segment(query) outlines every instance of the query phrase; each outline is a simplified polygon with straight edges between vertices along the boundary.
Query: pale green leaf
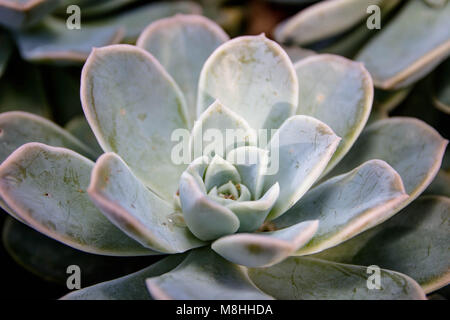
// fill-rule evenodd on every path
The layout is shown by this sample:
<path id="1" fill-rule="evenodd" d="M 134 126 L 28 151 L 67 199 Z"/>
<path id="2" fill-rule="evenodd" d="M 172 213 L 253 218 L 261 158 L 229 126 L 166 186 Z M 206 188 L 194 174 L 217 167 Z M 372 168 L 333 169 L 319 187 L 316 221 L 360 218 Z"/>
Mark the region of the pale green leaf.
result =
<path id="1" fill-rule="evenodd" d="M 407 198 L 400 176 L 384 161 L 376 160 L 371 160 L 345 174 L 332 178 L 309 191 L 305 196 L 283 215 L 272 222 L 276 228 L 283 228 L 307 220 L 316 219 L 320 221 L 319 228 L 311 241 L 297 253 L 303 255 L 321 251 L 327 248 L 332 247 L 358 234 L 383 222 L 397 212 L 396 208 Z"/>
<path id="2" fill-rule="evenodd" d="M 298 45 L 304 45 L 336 35 L 349 29 L 364 19 L 367 15 L 367 9 L 369 5 L 380 5 L 384 0 L 330 0 L 317 3 L 301 11 L 278 26 L 275 33 L 275 37 L 277 41 L 285 43 L 294 43 Z M 318 23 L 318 21 L 326 21 L 326 23 Z"/>
<path id="3" fill-rule="evenodd" d="M 324 54 L 304 59 L 294 65 L 299 81 L 299 105 L 296 114 L 308 115 L 326 123 L 342 140 L 323 174 L 328 172 L 344 157 L 358 137 L 365 125 L 370 113 L 374 94 L 371 76 L 364 67 L 360 64 L 339 56 Z"/>
<path id="4" fill-rule="evenodd" d="M 144 184 L 166 200 L 171 200 L 177 190 L 179 177 L 186 166 L 182 164 L 176 164 L 171 157 L 172 150 L 176 143 L 170 140 L 174 131 L 188 127 L 186 119 L 186 106 L 184 98 L 180 90 L 173 80 L 153 56 L 144 50 L 130 45 L 115 45 L 93 50 L 82 71 L 81 88 L 81 100 L 86 117 L 99 143 L 105 152 L 115 152 L 122 158 Z"/>
<path id="5" fill-rule="evenodd" d="M 294 114 L 298 104 L 298 86 L 297 77 L 289 57 L 280 46 L 263 35 L 257 36 L 244 36 L 233 39 L 220 46 L 207 60 L 200 74 L 197 110 L 198 116 L 212 104 L 215 100 L 219 100 L 223 105 L 240 115 L 255 129 L 276 129 L 290 116 Z"/>
<path id="6" fill-rule="evenodd" d="M 380 289 L 369 289 L 368 283 L 373 282 L 369 278 L 374 272 L 368 272 L 368 267 L 349 265 L 305 257 L 292 257 L 274 266 L 266 268 L 255 268 L 249 269 L 249 275 L 251 279 L 260 289 L 278 299 L 293 300 L 397 300 L 415 299 L 426 300 L 425 294 L 417 283 L 409 277 L 400 273 L 384 269 L 380 269 Z"/>
<path id="7" fill-rule="evenodd" d="M 156 251 L 167 253 L 179 253 L 204 244 L 193 236 L 186 226 L 177 225 L 171 218 L 175 213 L 174 207 L 169 203 L 159 198 L 142 184 L 131 171 L 129 167 L 115 153 L 106 153 L 98 159 L 91 176 L 91 181 L 88 192 L 93 201 L 109 220 L 124 232 L 144 246 Z"/>
<path id="8" fill-rule="evenodd" d="M 96 254 L 125 256 L 136 255 L 147 255 L 153 253 L 130 238 L 108 221 L 91 202 L 86 191 L 89 183 L 93 162 L 68 149 L 51 147 L 40 143 L 28 143 L 19 148 L 0 165 L 0 195 L 10 208 L 24 221 L 38 231 L 61 242 L 80 250 Z"/>
<path id="9" fill-rule="evenodd" d="M 206 300 L 268 300 L 273 298 L 258 290 L 249 280 L 245 270 L 238 266 L 227 261 L 208 248 L 192 251 L 187 258 L 175 269 L 161 276 L 147 279 L 147 286 L 151 295 L 154 299 L 163 300 L 173 299 L 180 300 L 195 300 L 199 299 Z"/>
<path id="10" fill-rule="evenodd" d="M 312 238 L 318 227 L 320 221 L 305 221 L 289 227 L 270 232 L 246 233 L 240 233 L 223 237 L 213 242 L 212 249 L 226 259 L 234 263 L 250 267 L 266 267 L 277 263 L 285 259 L 303 246 Z"/>
<path id="11" fill-rule="evenodd" d="M 199 76 L 202 68 L 206 60 L 217 47 L 229 39 L 225 32 L 214 22 L 204 17 L 195 15 L 183 15 L 179 14 L 172 17 L 158 20 L 147 27 L 140 36 L 136 45 L 152 53 L 171 75 L 180 87 L 186 98 L 188 106 L 188 110 L 191 124 L 196 118 L 196 106 Z"/>
<path id="12" fill-rule="evenodd" d="M 185 222 L 193 234 L 204 241 L 213 240 L 225 235 L 235 233 L 238 229 L 240 224 L 239 220 L 233 212 L 229 209 L 209 198 L 199 185 L 195 178 L 189 172 L 185 172 L 181 175 L 179 192 L 182 211 Z"/>
<path id="13" fill-rule="evenodd" d="M 174 268 L 182 262 L 185 257 L 184 253 L 179 255 L 171 255 L 156 263 L 142 270 L 117 279 L 100 283 L 95 285 L 71 292 L 61 298 L 61 300 L 150 300 L 151 298 L 145 284 L 145 279 L 149 277 L 156 277 L 171 271 Z"/>
<path id="14" fill-rule="evenodd" d="M 278 181 L 280 188 L 280 195 L 274 207 L 268 217 L 271 220 L 281 215 L 299 200 L 308 190 L 322 173 L 337 147 L 339 143 L 340 139 L 326 124 L 312 117 L 296 115 L 286 120 L 272 138 L 267 148 L 270 153 L 271 168 L 264 178 L 264 192 Z"/>
<path id="15" fill-rule="evenodd" d="M 411 0 L 403 7 L 401 12 L 376 36 L 368 43 L 358 55 L 356 59 L 363 62 L 373 77 L 375 86 L 384 89 L 395 89 L 408 86 L 424 76 L 448 56 L 450 49 L 450 2 L 441 8 L 435 8 L 428 6 L 423 0 Z"/>
<path id="16" fill-rule="evenodd" d="M 62 128 L 50 121 L 39 116 L 24 112 L 18 111 L 0 113 L 0 143 L 2 147 L 0 149 L 0 163 L 4 161 L 11 153 L 24 144 L 31 142 L 38 142 L 57 147 L 64 147 L 75 151 L 89 157 L 96 158 L 96 153 L 90 148 Z"/>
<path id="17" fill-rule="evenodd" d="M 376 264 L 383 268 L 399 271 L 415 279 L 428 294 L 450 283 L 450 198 L 439 196 L 425 196 L 418 199 L 391 219 L 377 227 L 374 231 L 370 239 L 358 253 L 353 257 L 352 262 L 357 264 L 368 265 Z"/>
<path id="18" fill-rule="evenodd" d="M 211 156 L 218 155 L 224 158 L 230 150 L 247 145 L 256 145 L 257 141 L 257 137 L 256 133 L 249 125 L 246 120 L 220 103 L 219 101 L 216 101 L 201 114 L 193 126 L 189 142 L 189 148 L 193 157 L 197 158 L 204 155 Z"/>
<path id="19" fill-rule="evenodd" d="M 444 139 L 431 127 L 425 123 L 417 119 L 404 117 L 395 117 L 376 121 L 365 129 L 349 153 L 329 175 L 332 176 L 347 172 L 367 161 L 373 159 L 379 159 L 385 161 L 401 176 L 406 192 L 409 196 L 403 203 L 397 207 L 397 211 L 401 209 L 411 202 L 421 194 L 432 181 L 437 173 L 441 164 L 442 158 L 448 141 Z"/>

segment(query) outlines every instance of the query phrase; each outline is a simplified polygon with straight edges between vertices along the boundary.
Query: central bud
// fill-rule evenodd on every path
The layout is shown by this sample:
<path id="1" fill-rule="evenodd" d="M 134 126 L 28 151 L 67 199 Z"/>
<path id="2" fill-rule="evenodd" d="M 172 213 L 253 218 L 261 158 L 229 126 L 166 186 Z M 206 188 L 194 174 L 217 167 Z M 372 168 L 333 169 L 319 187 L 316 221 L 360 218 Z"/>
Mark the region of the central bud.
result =
<path id="1" fill-rule="evenodd" d="M 252 197 L 251 193 L 247 187 L 242 182 L 240 174 L 236 167 L 231 163 L 218 156 L 215 156 L 206 169 L 205 177 L 204 178 L 206 191 L 209 197 L 222 204 L 226 204 L 233 200 L 240 201 L 249 201 Z"/>
<path id="2" fill-rule="evenodd" d="M 263 224 L 279 195 L 278 182 L 271 186 L 264 186 L 264 177 L 267 167 L 267 151 L 256 147 L 244 146 L 230 151 L 225 159 L 217 155 L 212 158 L 205 156 L 198 158 L 191 163 L 182 175 L 180 180 L 179 191 L 176 196 L 176 200 L 183 213 L 186 224 L 192 233 L 200 239 L 207 241 L 238 232 L 251 232 L 257 230 Z"/>
<path id="3" fill-rule="evenodd" d="M 219 187 L 220 188 L 215 187 L 209 191 L 208 195 L 211 197 L 219 197 L 223 199 L 230 200 L 250 200 L 250 193 L 249 193 L 247 188 L 244 186 L 240 184 L 235 184 L 231 181 L 229 181 L 229 182 Z M 242 193 L 243 188 L 248 191 L 246 193 Z M 242 194 L 244 196 L 241 198 Z"/>

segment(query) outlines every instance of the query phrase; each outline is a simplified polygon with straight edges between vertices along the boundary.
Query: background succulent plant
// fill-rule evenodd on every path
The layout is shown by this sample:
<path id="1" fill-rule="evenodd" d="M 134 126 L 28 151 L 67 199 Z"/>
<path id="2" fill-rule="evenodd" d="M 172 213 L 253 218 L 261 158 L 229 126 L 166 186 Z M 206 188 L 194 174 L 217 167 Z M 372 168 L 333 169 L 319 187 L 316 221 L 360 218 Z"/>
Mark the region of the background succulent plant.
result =
<path id="1" fill-rule="evenodd" d="M 446 129 L 446 124 L 449 119 L 444 94 L 448 77 L 441 77 L 448 63 L 444 62 L 450 53 L 450 4 L 446 1 L 428 1 L 424 0 L 402 1 L 380 1 L 376 0 L 360 1 L 336 0 L 338 1 L 321 1 L 299 12 L 279 25 L 275 33 L 277 40 L 290 45 L 289 50 L 294 60 L 303 57 L 305 53 L 296 46 L 300 46 L 313 49 L 321 53 L 332 53 L 341 55 L 363 62 L 371 74 L 376 88 L 374 105 L 371 120 L 386 118 L 388 114 L 420 117 L 442 132 Z M 370 30 L 366 24 L 368 18 L 374 11 L 366 12 L 369 5 L 377 5 L 381 10 L 380 28 Z M 409 95 L 413 95 L 415 91 L 421 92 L 423 106 L 414 109 L 410 101 L 404 101 Z M 327 24 L 317 23 L 319 18 L 328 20 Z M 446 115 L 431 109 L 434 105 Z M 400 111 L 394 110 L 399 105 Z M 414 84 L 421 80 L 417 85 L 417 90 Z M 426 76 L 436 69 L 430 76 Z"/>
<path id="2" fill-rule="evenodd" d="M 81 125 L 83 117 L 79 97 L 79 81 L 82 65 L 93 47 L 99 47 L 114 43 L 127 43 L 134 44 L 140 32 L 152 21 L 178 13 L 193 14 L 204 14 L 214 19 L 232 35 L 242 33 L 245 27 L 243 23 L 248 15 L 247 4 L 220 0 L 176 1 L 110 0 L 106 1 L 78 0 L 74 1 L 58 0 L 28 1 L 8 1 L 0 2 L 0 108 L 2 112 L 14 110 L 20 110 L 37 114 L 51 119 L 60 125 L 74 128 L 75 124 Z M 73 4 L 81 9 L 81 30 L 71 30 L 66 27 L 66 21 L 71 14 L 66 11 Z"/>
<path id="3" fill-rule="evenodd" d="M 364 128 L 370 113 L 373 97 L 372 79 L 362 64 L 332 55 L 315 55 L 293 64 L 283 49 L 263 35 L 242 37 L 230 40 L 216 24 L 202 17 L 179 15 L 152 23 L 141 35 L 136 46 L 114 45 L 93 50 L 84 66 L 81 84 L 81 99 L 86 117 L 104 154 L 86 138 L 82 141 L 45 119 L 22 112 L 5 113 L 0 116 L 3 163 L 0 167 L 1 206 L 17 219 L 52 238 L 77 249 L 96 254 L 122 256 L 174 254 L 136 273 L 70 293 L 65 299 L 103 298 L 248 299 L 390 299 L 425 298 L 425 294 L 449 283 L 448 230 L 449 198 L 430 195 L 414 201 L 427 187 L 438 172 L 447 142 L 430 126 L 414 118 L 392 118 L 376 121 Z M 175 129 L 191 129 L 191 146 L 201 135 L 196 132 L 198 127 L 222 130 L 239 127 L 248 132 L 247 139 L 229 147 L 231 153 L 248 152 L 271 155 L 271 141 L 278 141 L 279 169 L 274 175 L 258 175 L 260 163 L 235 165 L 216 156 L 207 165 L 198 158 L 189 165 L 175 164 L 170 157 L 175 143 L 170 138 Z M 380 265 L 382 290 L 369 290 L 366 285 L 366 265 Z M 251 137 L 257 129 L 277 129 L 268 146 L 253 143 Z M 18 222 L 9 222 L 10 231 Z M 6 232 L 7 241 L 13 235 Z"/>
<path id="4" fill-rule="evenodd" d="M 71 125 L 67 123 L 82 113 L 79 97 L 79 82 L 81 67 L 93 47 L 99 47 L 115 43 L 134 43 L 142 29 L 154 20 L 179 13 L 201 14 L 202 8 L 198 3 L 187 1 L 170 1 L 162 2 L 129 0 L 99 1 L 82 0 L 78 1 L 54 0 L 42 1 L 1 1 L 0 6 L 0 79 L 0 111 L 20 110 L 34 113 L 52 119 L 61 125 L 68 125 L 73 128 L 75 122 L 81 124 L 79 116 Z M 69 29 L 66 25 L 66 20 L 74 11 L 65 11 L 71 4 L 80 7 L 82 29 Z"/>

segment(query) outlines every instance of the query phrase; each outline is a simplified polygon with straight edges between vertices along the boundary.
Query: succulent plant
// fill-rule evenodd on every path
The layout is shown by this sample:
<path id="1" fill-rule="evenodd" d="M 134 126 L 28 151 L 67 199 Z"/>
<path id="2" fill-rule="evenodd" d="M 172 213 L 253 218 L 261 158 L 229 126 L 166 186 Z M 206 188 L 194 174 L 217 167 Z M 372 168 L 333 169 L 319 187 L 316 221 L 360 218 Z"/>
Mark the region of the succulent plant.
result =
<path id="1" fill-rule="evenodd" d="M 27 0 L 25 1 L 5 1 L 0 4 L 0 22 L 9 32 L 18 45 L 21 55 L 26 60 L 32 62 L 42 62 L 62 64 L 77 64 L 84 63 L 92 47 L 98 47 L 121 42 L 131 43 L 135 41 L 140 32 L 151 22 L 177 13 L 196 14 L 201 14 L 201 7 L 194 2 L 182 1 L 152 3 L 127 10 L 127 5 L 137 1 L 133 0 L 95 1 L 89 0 L 78 0 L 74 1 L 58 0 L 51 0 L 37 1 Z M 66 12 L 67 7 L 75 5 L 80 8 L 81 20 L 80 30 L 71 30 L 66 25 L 66 20 L 73 11 Z"/>
<path id="2" fill-rule="evenodd" d="M 135 45 L 113 45 L 94 49 L 84 65 L 81 82 L 81 100 L 86 118 L 104 154 L 99 157 L 98 145 L 88 143 L 92 138 L 79 139 L 44 118 L 22 112 L 8 112 L 0 115 L 1 145 L 0 188 L 1 206 L 15 218 L 42 233 L 78 250 L 101 255 L 126 256 L 171 255 L 141 271 L 69 293 L 64 299 L 418 299 L 449 283 L 448 227 L 450 198 L 427 196 L 414 201 L 431 182 L 439 169 L 447 143 L 433 128 L 414 118 L 393 118 L 377 121 L 365 128 L 373 100 L 372 78 L 362 64 L 338 56 L 326 54 L 305 58 L 294 65 L 280 45 L 262 35 L 240 37 L 230 40 L 217 24 L 201 16 L 178 15 L 153 22 L 143 32 Z M 368 288 L 368 265 L 380 265 L 380 290 Z M 228 130 L 241 133 L 230 140 L 213 139 L 205 133 L 212 132 L 225 138 Z"/>
<path id="3" fill-rule="evenodd" d="M 448 1 L 413 0 L 409 1 L 385 0 L 334 0 L 320 2 L 305 9 L 280 24 L 276 31 L 276 39 L 282 43 L 289 44 L 294 58 L 299 46 L 304 46 L 322 53 L 330 53 L 342 55 L 363 62 L 372 76 L 376 88 L 373 119 L 384 118 L 405 99 L 415 83 L 430 73 L 450 55 L 450 5 Z M 435 75 L 442 81 L 432 83 L 429 91 L 433 93 L 435 105 L 441 110 L 448 113 L 447 109 L 440 99 L 444 99 L 445 86 L 439 82 L 446 82 L 438 68 Z M 369 29 L 366 22 L 375 11 L 367 9 L 374 4 L 380 8 L 380 28 Z M 326 19 L 328 23 L 321 23 L 322 19 Z M 440 69 L 445 69 L 444 64 Z"/>
<path id="4" fill-rule="evenodd" d="M 62 126 L 82 114 L 79 93 L 81 67 L 93 47 L 99 47 L 115 43 L 127 43 L 134 44 L 141 31 L 151 22 L 177 13 L 192 14 L 203 14 L 214 17 L 224 26 L 235 33 L 239 31 L 243 17 L 242 5 L 230 7 L 221 1 L 151 1 L 121 0 L 53 0 L 33 1 L 26 0 L 22 1 L 0 1 L 0 112 L 19 110 L 34 113 L 51 119 Z M 66 22 L 73 23 L 74 19 L 70 18 L 74 12 L 74 5 L 80 8 L 80 29 L 70 29 Z"/>
<path id="5" fill-rule="evenodd" d="M 197 3 L 188 1 L 168 1 L 138 4 L 136 0 L 95 0 L 73 0 L 11 1 L 0 1 L 0 97 L 0 112 L 19 110 L 37 114 L 51 119 L 61 125 L 65 125 L 69 121 L 82 113 L 79 97 L 79 83 L 81 68 L 93 47 L 99 47 L 115 43 L 134 43 L 141 31 L 152 21 L 178 13 L 201 14 L 202 9 Z M 71 29 L 67 24 L 76 21 L 70 18 L 74 13 L 74 5 L 80 8 L 80 29 Z"/>

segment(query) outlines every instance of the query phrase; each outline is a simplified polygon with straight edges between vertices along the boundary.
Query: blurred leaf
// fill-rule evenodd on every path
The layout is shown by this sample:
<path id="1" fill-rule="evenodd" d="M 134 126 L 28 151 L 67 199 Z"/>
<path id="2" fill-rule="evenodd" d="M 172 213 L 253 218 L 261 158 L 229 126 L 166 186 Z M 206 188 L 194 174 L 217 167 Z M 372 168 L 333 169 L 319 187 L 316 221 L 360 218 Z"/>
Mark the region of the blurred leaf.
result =
<path id="1" fill-rule="evenodd" d="M 28 270 L 47 280 L 56 282 L 64 285 L 68 276 L 66 272 L 68 266 L 75 265 L 79 266 L 81 270 L 81 283 L 83 287 L 125 275 L 138 270 L 158 260 L 158 257 L 118 257 L 104 256 L 86 253 L 72 248 L 55 240 L 51 239 L 27 226 L 9 217 L 5 222 L 3 230 L 3 243 L 8 253 L 12 256 L 14 260 Z"/>
<path id="2" fill-rule="evenodd" d="M 60 4 L 60 0 L 48 0 L 44 1 L 26 0 L 5 0 L 0 2 L 0 24 L 11 29 L 19 29 L 30 26 L 40 21 L 45 16 L 56 8 Z"/>
<path id="3" fill-rule="evenodd" d="M 405 87 L 422 78 L 450 54 L 450 3 L 441 8 L 428 7 L 422 0 L 412 0 L 407 2 L 400 12 L 388 25 L 383 27 L 378 33 L 363 49 L 358 55 L 356 59 L 364 63 L 372 76 L 376 87 L 384 89 L 396 89 Z"/>
<path id="4" fill-rule="evenodd" d="M 120 27 L 112 26 L 93 26 L 86 23 L 81 25 L 81 29 L 68 29 L 64 20 L 48 17 L 41 23 L 35 27 L 19 33 L 14 33 L 22 58 L 32 62 L 42 62 L 62 64 L 80 64 L 85 61 L 91 51 L 92 47 L 100 47 L 119 42 L 123 37 L 123 31 Z"/>

